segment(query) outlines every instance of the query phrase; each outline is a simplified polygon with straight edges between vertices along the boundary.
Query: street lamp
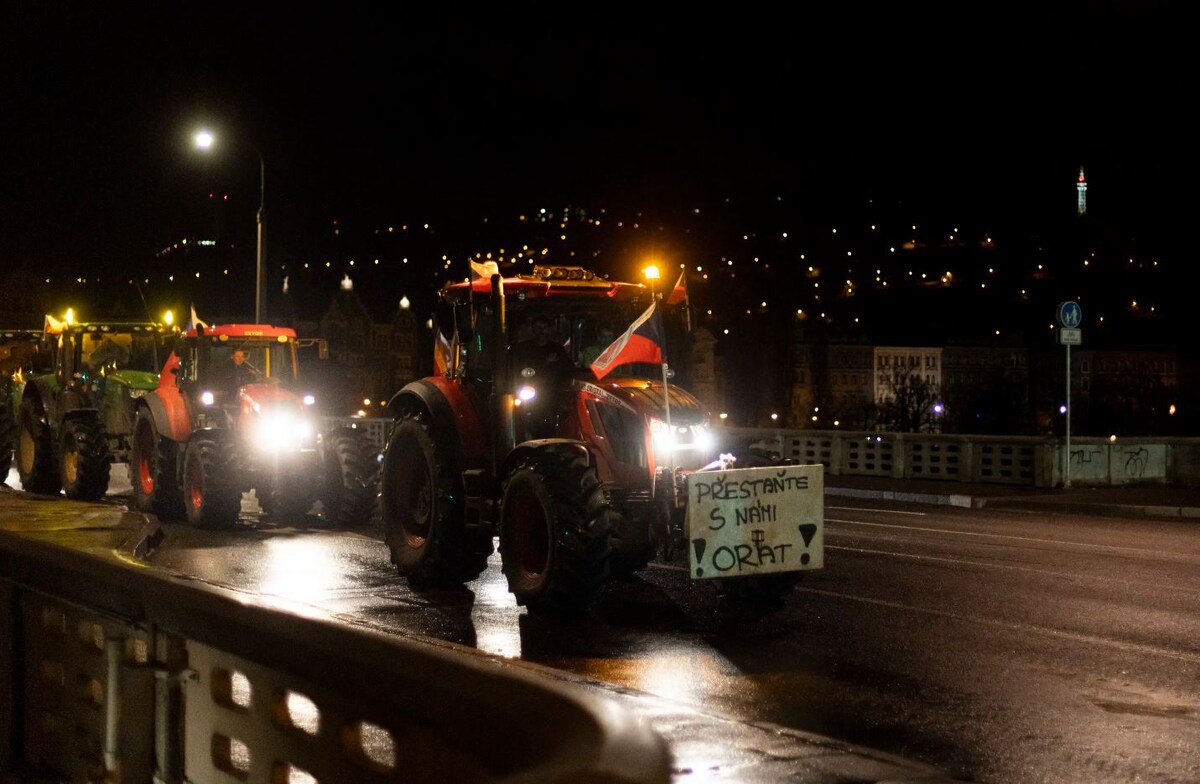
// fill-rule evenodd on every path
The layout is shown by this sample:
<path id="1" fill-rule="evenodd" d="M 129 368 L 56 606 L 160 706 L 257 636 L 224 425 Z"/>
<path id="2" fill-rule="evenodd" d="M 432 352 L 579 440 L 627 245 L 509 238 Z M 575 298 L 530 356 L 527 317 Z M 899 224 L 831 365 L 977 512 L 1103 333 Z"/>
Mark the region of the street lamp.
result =
<path id="1" fill-rule="evenodd" d="M 651 292 L 652 300 L 658 300 L 657 283 L 660 277 L 660 273 L 658 267 L 652 263 L 644 267 L 642 271 L 643 276 L 648 282 L 648 286 Z"/>
<path id="2" fill-rule="evenodd" d="M 243 139 L 243 143 L 250 147 L 258 157 L 260 165 L 260 201 L 257 213 L 256 270 L 255 323 L 262 324 L 266 316 L 266 262 L 264 248 L 265 167 L 264 158 L 256 146 Z M 193 137 L 196 148 L 207 151 L 212 147 L 215 141 L 214 133 L 206 130 L 200 130 Z"/>

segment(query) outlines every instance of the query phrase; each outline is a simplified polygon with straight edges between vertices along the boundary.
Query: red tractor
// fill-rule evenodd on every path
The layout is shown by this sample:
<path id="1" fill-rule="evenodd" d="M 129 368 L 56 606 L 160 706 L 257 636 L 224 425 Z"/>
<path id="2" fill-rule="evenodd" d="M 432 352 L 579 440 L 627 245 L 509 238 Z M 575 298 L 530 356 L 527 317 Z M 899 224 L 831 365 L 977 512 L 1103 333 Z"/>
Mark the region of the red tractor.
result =
<path id="1" fill-rule="evenodd" d="M 724 471 L 720 481 L 749 477 L 751 469 L 734 469 L 731 454 L 712 461 L 714 446 L 705 411 L 694 396 L 675 385 L 663 386 L 661 365 L 624 365 L 600 382 L 591 371 L 583 347 L 605 328 L 618 334 L 652 303 L 652 292 L 641 284 L 611 282 L 577 266 L 534 266 L 529 274 L 483 278 L 447 285 L 439 292 L 437 374 L 405 385 L 388 404 L 395 421 L 385 448 L 381 497 L 386 540 L 393 564 L 413 583 L 469 582 L 483 571 L 498 536 L 503 571 L 517 602 L 535 611 L 579 613 L 596 600 L 611 574 L 637 570 L 655 558 L 689 554 L 688 511 L 688 480 L 701 471 Z M 772 574 L 751 574 L 751 556 L 732 561 L 722 549 L 718 569 L 694 569 L 693 577 L 716 576 L 724 594 L 778 598 L 795 584 L 797 570 L 821 566 L 820 522 L 805 521 L 804 563 Z M 766 546 L 758 538 L 752 545 L 748 542 L 722 545 L 732 554 Z M 692 555 L 705 556 L 698 543 Z"/>
<path id="2" fill-rule="evenodd" d="M 336 527 L 362 526 L 369 520 L 376 502 L 377 461 L 363 431 L 345 425 L 323 433 L 313 397 L 298 388 L 297 337 L 292 329 L 263 325 L 225 325 L 208 328 L 201 326 L 182 334 L 163 368 L 158 389 L 138 400 L 132 439 L 131 474 L 134 507 L 170 519 L 182 519 L 201 527 L 219 528 L 232 526 L 238 518 L 243 493 L 253 489 L 265 514 L 299 523 L 319 500 L 325 520 Z"/>

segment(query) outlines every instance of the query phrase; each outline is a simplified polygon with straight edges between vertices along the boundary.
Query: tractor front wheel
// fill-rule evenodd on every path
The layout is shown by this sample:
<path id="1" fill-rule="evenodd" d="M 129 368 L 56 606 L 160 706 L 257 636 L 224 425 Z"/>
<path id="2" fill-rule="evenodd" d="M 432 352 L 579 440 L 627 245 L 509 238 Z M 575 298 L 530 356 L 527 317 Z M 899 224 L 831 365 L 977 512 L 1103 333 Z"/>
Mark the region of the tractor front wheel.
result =
<path id="1" fill-rule="evenodd" d="M 381 504 L 385 538 L 392 560 L 399 572 L 415 584 L 454 585 L 474 580 L 485 569 L 492 550 L 492 537 L 488 531 L 467 529 L 464 524 L 464 495 L 456 457 L 456 445 L 443 435 L 432 432 L 424 413 L 410 413 L 402 416 L 395 426 L 386 446 L 383 468 Z"/>
<path id="2" fill-rule="evenodd" d="M 179 443 L 158 434 L 150 409 L 142 406 L 135 417 L 129 469 L 133 492 L 133 504 L 138 511 L 154 513 L 163 520 L 179 520 L 185 517 L 183 498 L 176 473 L 179 454 Z"/>
<path id="3" fill-rule="evenodd" d="M 41 408 L 35 401 L 27 399 L 21 403 L 17 441 L 17 460 L 19 477 L 23 489 L 27 492 L 53 495 L 61 491 L 61 481 L 54 458 L 51 430 L 43 415 Z"/>
<path id="4" fill-rule="evenodd" d="M 103 498 L 107 491 L 110 477 L 111 458 L 103 426 L 96 417 L 83 416 L 67 420 L 63 426 L 59 454 L 59 471 L 65 497 L 79 500 L 92 501 Z"/>
<path id="5" fill-rule="evenodd" d="M 503 570 L 518 604 L 527 606 L 531 611 L 570 614 L 582 613 L 598 598 L 609 575 L 612 513 L 594 467 L 583 452 L 573 449 L 542 452 L 513 472 L 505 483 L 501 507 L 500 549 Z"/>
<path id="6" fill-rule="evenodd" d="M 211 435 L 193 436 L 187 447 L 185 455 L 183 490 L 185 511 L 188 522 L 194 526 L 206 528 L 230 528 L 236 523 L 240 510 L 241 494 L 236 482 L 236 463 L 232 445 L 226 439 Z"/>
<path id="7" fill-rule="evenodd" d="M 7 395 L 0 395 L 0 418 L 0 483 L 4 482 L 11 467 L 17 434 L 17 424 L 11 410 Z"/>
<path id="8" fill-rule="evenodd" d="M 324 471 L 324 485 L 321 499 L 326 522 L 338 529 L 362 527 L 368 523 L 375 508 L 378 478 L 378 462 L 363 431 L 351 428 L 338 428 L 325 438 Z"/>

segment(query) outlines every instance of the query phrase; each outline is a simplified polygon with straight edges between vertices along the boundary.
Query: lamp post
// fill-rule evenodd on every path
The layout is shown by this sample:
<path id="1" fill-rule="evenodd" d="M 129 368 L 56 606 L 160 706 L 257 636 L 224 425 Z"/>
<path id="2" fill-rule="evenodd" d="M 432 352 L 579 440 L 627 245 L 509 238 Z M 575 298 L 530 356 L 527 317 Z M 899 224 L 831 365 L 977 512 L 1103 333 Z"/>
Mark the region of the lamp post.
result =
<path id="1" fill-rule="evenodd" d="M 256 220 L 256 278 L 255 323 L 262 324 L 266 315 L 266 262 L 264 244 L 265 182 L 265 162 L 261 153 L 254 144 L 243 140 L 257 155 L 260 166 L 260 199 Z M 201 130 L 195 134 L 194 141 L 197 148 L 207 150 L 211 148 L 215 140 L 214 134 L 206 130 Z"/>

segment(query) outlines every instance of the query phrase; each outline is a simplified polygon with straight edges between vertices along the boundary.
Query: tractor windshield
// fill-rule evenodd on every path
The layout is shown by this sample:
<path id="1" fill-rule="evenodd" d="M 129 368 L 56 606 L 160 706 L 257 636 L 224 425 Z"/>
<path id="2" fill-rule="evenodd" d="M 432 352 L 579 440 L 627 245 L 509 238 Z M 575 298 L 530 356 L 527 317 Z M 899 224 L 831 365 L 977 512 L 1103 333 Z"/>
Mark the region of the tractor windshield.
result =
<path id="1" fill-rule="evenodd" d="M 290 384 L 296 380 L 295 346 L 293 342 L 279 342 L 275 340 L 231 338 L 227 340 L 215 340 L 208 346 L 200 368 L 200 380 L 216 380 L 233 375 L 237 366 L 247 367 L 256 378 L 269 382 Z"/>
<path id="2" fill-rule="evenodd" d="M 7 378 L 20 371 L 26 371 L 34 368 L 40 345 L 40 336 L 36 338 L 24 338 L 13 335 L 2 335 L 0 341 L 0 379 Z"/>
<path id="3" fill-rule="evenodd" d="M 117 370 L 135 370 L 156 373 L 160 370 L 166 353 L 163 343 L 163 336 L 152 332 L 126 333 L 104 333 L 84 332 L 80 337 L 81 365 L 96 373 Z"/>
<path id="4" fill-rule="evenodd" d="M 547 344 L 561 348 L 575 369 L 584 369 L 628 327 L 645 309 L 646 303 L 607 301 L 578 301 L 531 300 L 523 303 L 514 303 L 509 312 L 510 345 L 514 348 L 514 361 L 519 367 L 523 357 L 529 355 L 531 347 Z M 623 367 L 623 375 L 640 375 L 638 366 Z M 540 348 L 536 356 L 544 352 Z"/>

